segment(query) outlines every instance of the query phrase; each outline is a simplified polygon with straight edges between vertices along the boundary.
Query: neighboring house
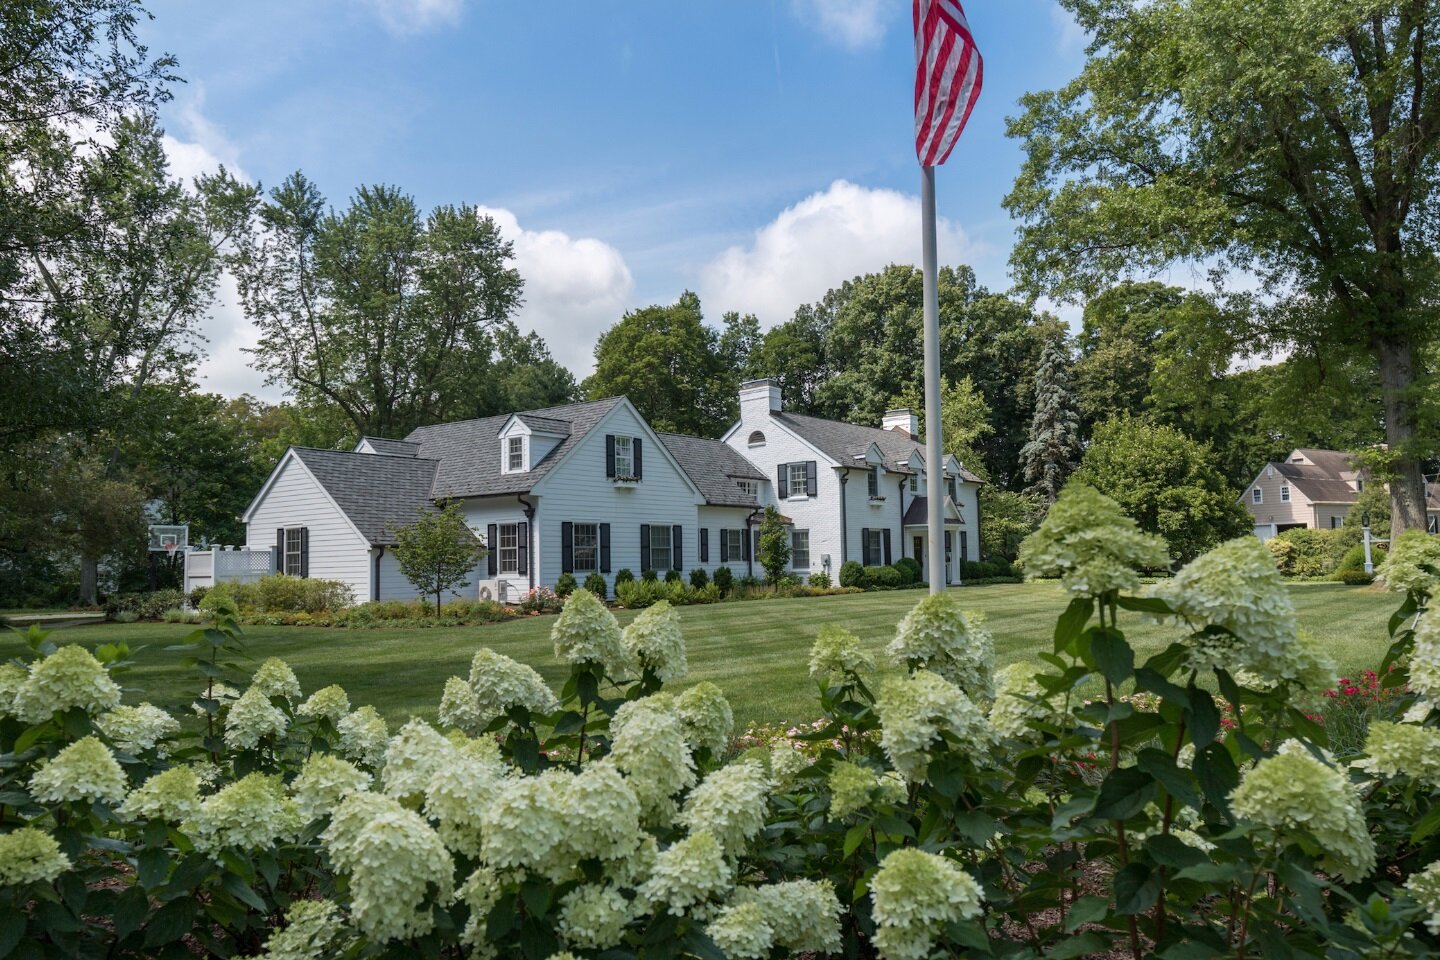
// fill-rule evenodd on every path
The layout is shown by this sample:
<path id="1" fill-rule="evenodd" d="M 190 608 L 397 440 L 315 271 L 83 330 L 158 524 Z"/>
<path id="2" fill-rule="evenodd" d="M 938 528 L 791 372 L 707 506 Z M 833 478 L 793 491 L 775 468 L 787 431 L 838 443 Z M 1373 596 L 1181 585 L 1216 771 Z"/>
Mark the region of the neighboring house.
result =
<path id="1" fill-rule="evenodd" d="M 364 437 L 351 452 L 290 448 L 245 512 L 248 550 L 272 552 L 275 569 L 294 575 L 340 580 L 350 585 L 359 601 L 416 597 L 393 553 L 397 530 L 443 500 L 460 500 L 468 523 L 487 548 L 487 556 L 457 596 L 517 601 L 532 587 L 553 586 L 563 573 L 604 576 L 610 593 L 619 570 L 631 572 L 730 568 L 737 577 L 761 572 L 755 554 L 764 504 L 776 504 L 791 525 L 792 569 L 801 575 L 825 569 L 835 575 L 846 557 L 877 565 L 916 553 L 923 565 L 924 502 L 911 485 L 924 469 L 912 418 L 895 421 L 906 433 L 785 415 L 769 427 L 775 443 L 760 446 L 655 432 L 624 397 L 419 428 L 402 440 Z M 978 544 L 977 479 L 947 459 L 950 581 Z M 764 381 L 742 389 L 742 419 L 726 440 L 755 418 L 757 390 L 779 407 L 778 392 Z M 776 454 L 794 449 L 786 469 L 777 472 Z M 849 462 L 854 447 L 865 462 Z M 872 498 L 866 484 L 879 484 Z"/>
<path id="2" fill-rule="evenodd" d="M 836 576 L 845 560 L 856 560 L 867 566 L 889 564 L 906 555 L 918 561 L 927 580 L 927 507 L 924 448 L 915 415 L 909 410 L 888 411 L 881 426 L 869 427 L 785 412 L 779 387 L 770 380 L 756 380 L 740 387 L 740 419 L 721 439 L 761 469 L 770 481 L 763 495 L 791 521 L 792 566 L 798 573 L 825 570 Z M 942 466 L 945 476 L 945 582 L 958 582 L 961 561 L 979 558 L 979 479 L 948 454 Z"/>
<path id="3" fill-rule="evenodd" d="M 1297 447 L 1283 461 L 1267 463 L 1242 495 L 1242 500 L 1254 519 L 1254 532 L 1262 541 L 1294 528 L 1338 529 L 1346 523 L 1357 497 L 1369 479 L 1369 473 L 1345 452 Z M 1435 533 L 1440 522 L 1440 495 L 1426 484 L 1427 512 L 1430 532 Z"/>

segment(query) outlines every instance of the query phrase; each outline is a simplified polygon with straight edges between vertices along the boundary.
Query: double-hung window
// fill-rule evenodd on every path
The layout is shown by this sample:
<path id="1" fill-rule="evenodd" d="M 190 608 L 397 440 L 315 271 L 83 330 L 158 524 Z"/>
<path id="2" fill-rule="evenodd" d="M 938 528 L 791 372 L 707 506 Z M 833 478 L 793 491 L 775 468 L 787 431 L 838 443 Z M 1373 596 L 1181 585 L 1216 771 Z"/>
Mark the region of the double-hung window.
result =
<path id="1" fill-rule="evenodd" d="M 598 523 L 575 523 L 572 528 L 573 544 L 573 567 L 575 572 L 593 572 L 598 570 L 599 544 Z"/>
<path id="2" fill-rule="evenodd" d="M 807 486 L 807 465 L 804 461 L 797 463 L 791 463 L 787 465 L 789 494 L 790 498 L 802 497 L 806 496 Z"/>
<path id="3" fill-rule="evenodd" d="M 285 551 L 283 573 L 294 576 L 300 576 L 303 568 L 303 528 L 296 528 L 285 529 Z"/>
<path id="4" fill-rule="evenodd" d="M 498 567 L 500 574 L 513 574 L 518 572 L 519 566 L 519 541 L 517 524 L 501 524 L 498 529 L 499 548 L 498 553 L 499 560 Z"/>
<path id="5" fill-rule="evenodd" d="M 672 567 L 672 546 L 671 542 L 672 528 L 669 524 L 652 523 L 649 527 L 650 545 L 650 569 L 658 571 L 669 571 Z"/>
<path id="6" fill-rule="evenodd" d="M 1290 488 L 1287 486 L 1280 486 L 1280 498 L 1281 502 L 1289 502 L 1291 498 L 1290 493 Z"/>
<path id="7" fill-rule="evenodd" d="M 615 454 L 615 476 L 619 478 L 632 478 L 635 474 L 633 452 L 633 438 L 626 436 L 616 436 L 614 440 Z"/>
<path id="8" fill-rule="evenodd" d="M 879 495 L 879 466 L 874 466 L 869 472 L 867 480 L 868 496 L 876 499 Z"/>
<path id="9" fill-rule="evenodd" d="M 878 528 L 871 528 L 866 531 L 867 544 L 865 552 L 871 559 L 871 564 L 878 565 L 884 563 L 882 530 Z"/>
<path id="10" fill-rule="evenodd" d="M 919 488 L 920 478 L 918 474 L 912 474 L 909 479 L 909 490 L 911 494 L 917 494 Z"/>
<path id="11" fill-rule="evenodd" d="M 810 569 L 809 534 L 808 530 L 792 530 L 791 535 L 792 568 L 798 570 Z"/>
<path id="12" fill-rule="evenodd" d="M 726 529 L 721 532 L 725 538 L 725 553 L 729 561 L 733 562 L 743 559 L 744 553 L 744 529 Z"/>
<path id="13" fill-rule="evenodd" d="M 512 436 L 507 439 L 507 472 L 524 472 L 524 436 Z"/>
<path id="14" fill-rule="evenodd" d="M 741 492 L 749 496 L 758 497 L 758 485 L 757 481 L 750 479 L 737 479 L 737 485 Z"/>
<path id="15" fill-rule="evenodd" d="M 1263 490 L 1257 486 L 1251 490 L 1252 502 L 1254 504 L 1263 504 Z"/>

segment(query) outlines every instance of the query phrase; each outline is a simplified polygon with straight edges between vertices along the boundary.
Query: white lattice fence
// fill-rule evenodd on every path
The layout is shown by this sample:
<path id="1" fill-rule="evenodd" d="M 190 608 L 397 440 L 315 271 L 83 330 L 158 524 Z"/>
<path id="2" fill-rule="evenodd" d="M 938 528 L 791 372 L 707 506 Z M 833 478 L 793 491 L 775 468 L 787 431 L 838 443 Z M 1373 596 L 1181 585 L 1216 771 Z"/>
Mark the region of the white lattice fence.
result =
<path id="1" fill-rule="evenodd" d="M 202 586 L 209 587 L 218 582 L 252 582 L 274 571 L 274 552 L 268 549 L 254 550 L 249 549 L 227 550 L 216 549 L 207 551 L 186 552 L 185 577 L 186 591 Z"/>

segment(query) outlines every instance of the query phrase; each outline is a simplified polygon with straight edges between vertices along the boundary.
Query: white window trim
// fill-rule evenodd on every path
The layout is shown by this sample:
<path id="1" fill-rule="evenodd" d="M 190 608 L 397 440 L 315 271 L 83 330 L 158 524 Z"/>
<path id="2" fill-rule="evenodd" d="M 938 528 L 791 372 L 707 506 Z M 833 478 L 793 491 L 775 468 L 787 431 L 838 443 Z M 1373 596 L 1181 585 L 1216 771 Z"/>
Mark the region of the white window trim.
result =
<path id="1" fill-rule="evenodd" d="M 808 499 L 808 473 L 806 461 L 787 463 L 787 477 L 789 489 L 787 499 Z M 799 483 L 795 483 L 798 469 Z"/>
<path id="2" fill-rule="evenodd" d="M 528 440 L 523 434 L 515 434 L 505 438 L 505 443 L 502 453 L 503 460 L 502 467 L 502 473 L 509 474 L 527 472 L 528 450 Z M 512 465 L 512 457 L 514 453 L 512 447 L 517 441 L 519 445 L 519 458 L 520 462 L 518 466 Z"/>
<path id="3" fill-rule="evenodd" d="M 751 432 L 747 439 L 747 446 L 753 448 L 765 446 L 767 441 L 765 435 L 762 431 L 756 430 Z"/>
<path id="4" fill-rule="evenodd" d="M 614 439 L 615 451 L 615 475 L 617 479 L 631 478 L 635 477 L 633 449 L 633 438 L 629 436 L 616 435 Z M 622 470 L 622 443 L 623 445 L 623 459 L 624 466 Z"/>
<path id="5" fill-rule="evenodd" d="M 870 528 L 867 535 L 873 539 L 867 551 L 870 555 L 873 561 L 872 565 L 878 566 L 884 564 L 884 540 L 881 528 Z"/>
<path id="6" fill-rule="evenodd" d="M 656 571 L 662 578 L 666 572 L 673 568 L 673 524 L 665 523 L 651 523 L 649 527 L 650 545 L 649 543 L 650 561 L 649 569 Z M 657 562 L 657 533 L 663 533 L 663 550 L 666 562 L 662 565 Z"/>
<path id="7" fill-rule="evenodd" d="M 1252 504 L 1259 505 L 1263 504 L 1263 489 L 1256 487 L 1251 490 L 1251 500 Z"/>
<path id="8" fill-rule="evenodd" d="M 1291 502 L 1290 489 L 1289 485 L 1280 487 L 1280 502 Z"/>
<path id="9" fill-rule="evenodd" d="M 727 557 L 726 563 L 733 563 L 744 560 L 744 544 L 745 530 L 736 528 L 722 529 L 722 534 L 725 539 L 725 549 Z"/>
<path id="10" fill-rule="evenodd" d="M 284 573 L 289 576 L 299 576 L 303 565 L 303 527 L 285 527 L 285 552 L 282 560 Z M 295 559 L 292 565 L 291 559 L 292 555 Z M 294 545 L 292 550 L 292 538 Z"/>
<path id="11" fill-rule="evenodd" d="M 758 481 L 751 479 L 745 479 L 741 478 L 736 480 L 737 486 L 742 492 L 748 495 L 758 497 L 759 489 Z"/>
<path id="12" fill-rule="evenodd" d="M 808 529 L 801 530 L 791 529 L 792 569 L 799 570 L 809 570 L 811 567 L 809 533 Z M 796 545 L 796 540 L 798 536 L 803 536 L 805 541 L 804 564 L 799 563 L 799 552 Z"/>
<path id="13" fill-rule="evenodd" d="M 497 532 L 497 570 L 500 575 L 517 575 L 519 566 L 518 523 L 503 523 L 498 525 Z M 513 560 L 507 564 L 506 555 L 509 550 L 513 556 Z M 506 544 L 508 530 L 511 541 L 508 547 Z"/>
<path id="14" fill-rule="evenodd" d="M 588 574 L 598 572 L 600 568 L 600 522 L 591 520 L 572 521 L 571 534 L 572 572 Z M 589 567 L 582 567 L 579 558 L 578 535 L 581 526 L 594 527 L 593 566 Z"/>

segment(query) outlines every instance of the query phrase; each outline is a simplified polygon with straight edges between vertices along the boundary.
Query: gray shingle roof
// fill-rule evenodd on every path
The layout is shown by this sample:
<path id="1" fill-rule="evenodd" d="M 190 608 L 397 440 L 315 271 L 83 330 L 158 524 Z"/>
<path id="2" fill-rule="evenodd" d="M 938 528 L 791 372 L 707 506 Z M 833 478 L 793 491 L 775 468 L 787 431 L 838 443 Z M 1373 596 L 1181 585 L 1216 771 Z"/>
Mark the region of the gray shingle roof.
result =
<path id="1" fill-rule="evenodd" d="M 717 440 L 670 433 L 658 433 L 667 449 L 704 496 L 707 504 L 720 506 L 755 507 L 759 504 L 756 497 L 744 494 L 735 481 L 741 478 L 763 481 L 765 478 L 756 467 L 727 444 Z"/>
<path id="2" fill-rule="evenodd" d="M 771 413 L 771 417 L 789 428 L 843 466 L 864 466 L 857 458 L 864 454 L 873 442 L 880 450 L 886 471 L 905 473 L 916 472 L 900 464 L 922 443 L 900 432 L 782 411 Z M 961 467 L 961 479 L 972 482 L 981 482 L 979 478 Z"/>
<path id="3" fill-rule="evenodd" d="M 417 428 L 405 438 L 418 445 L 418 457 L 439 461 L 431 494 L 436 497 L 461 497 L 527 493 L 547 474 L 549 470 L 575 447 L 601 419 L 622 402 L 622 397 L 521 412 L 515 415 L 529 423 L 531 419 L 567 424 L 569 435 L 526 473 L 502 474 L 498 434 L 511 414 Z"/>
<path id="4" fill-rule="evenodd" d="M 1312 502 L 1351 503 L 1355 501 L 1357 494 L 1348 481 L 1338 478 L 1319 466 L 1285 462 L 1274 464 L 1276 471 L 1289 481 L 1290 485 Z"/>
<path id="5" fill-rule="evenodd" d="M 522 413 L 515 416 L 533 431 L 563 435 L 569 434 L 572 430 L 569 421 L 550 417 L 540 416 L 533 413 Z"/>
<path id="6" fill-rule="evenodd" d="M 433 511 L 431 492 L 438 465 L 435 461 L 412 456 L 398 456 L 296 447 L 293 451 L 371 544 L 394 544 L 394 528 L 413 522 L 419 510 Z"/>
<path id="7" fill-rule="evenodd" d="M 418 445 L 407 441 L 365 436 L 360 439 L 367 444 L 377 453 L 389 455 L 415 457 L 418 452 Z"/>
<path id="8" fill-rule="evenodd" d="M 905 526 L 924 526 L 928 524 L 928 497 L 919 496 L 912 499 L 907 507 L 901 523 Z M 946 515 L 943 522 L 948 526 L 963 526 L 963 520 Z"/>

